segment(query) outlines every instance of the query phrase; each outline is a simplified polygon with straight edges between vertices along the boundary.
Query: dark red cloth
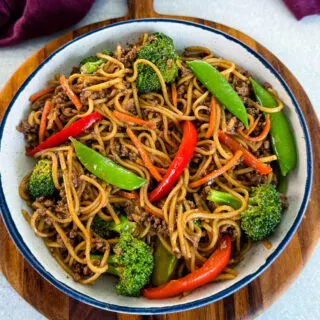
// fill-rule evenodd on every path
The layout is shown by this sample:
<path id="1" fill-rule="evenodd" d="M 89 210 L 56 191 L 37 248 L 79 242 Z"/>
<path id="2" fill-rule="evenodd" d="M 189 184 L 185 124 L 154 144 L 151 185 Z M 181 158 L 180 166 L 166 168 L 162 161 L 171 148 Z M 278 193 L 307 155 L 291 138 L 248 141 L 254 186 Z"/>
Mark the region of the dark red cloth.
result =
<path id="1" fill-rule="evenodd" d="M 292 12 L 298 20 L 299 20 L 306 16 L 320 14 L 320 0 L 283 0 L 287 6 Z"/>
<path id="2" fill-rule="evenodd" d="M 47 35 L 68 27 L 80 21 L 87 13 L 95 0 L 0 0 L 0 46 L 6 46 L 15 44 L 27 39 L 39 36 Z"/>

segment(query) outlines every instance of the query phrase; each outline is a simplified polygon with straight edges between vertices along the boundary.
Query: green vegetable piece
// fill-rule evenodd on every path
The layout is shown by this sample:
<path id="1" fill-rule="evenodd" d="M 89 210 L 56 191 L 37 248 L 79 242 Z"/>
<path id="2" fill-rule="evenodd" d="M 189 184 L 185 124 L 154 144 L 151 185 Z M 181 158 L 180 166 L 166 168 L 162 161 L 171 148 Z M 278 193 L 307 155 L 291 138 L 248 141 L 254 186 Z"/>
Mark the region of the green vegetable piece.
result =
<path id="1" fill-rule="evenodd" d="M 120 233 L 120 234 L 124 232 L 133 233 L 136 228 L 136 223 L 129 221 L 125 216 L 121 215 L 119 216 L 120 222 L 120 224 L 116 224 L 113 220 L 111 221 L 106 221 L 101 218 L 97 215 L 96 215 L 92 222 L 91 227 L 92 230 L 101 237 L 106 239 L 111 237 L 111 231 L 115 232 Z"/>
<path id="2" fill-rule="evenodd" d="M 96 57 L 90 57 L 83 60 L 87 60 L 87 62 L 81 65 L 80 70 L 81 73 L 86 74 L 91 74 L 97 70 L 98 68 L 98 66 L 102 65 L 105 61 L 104 59 L 100 59 Z"/>
<path id="3" fill-rule="evenodd" d="M 144 45 L 140 50 L 137 55 L 137 59 L 144 59 L 149 61 L 153 63 L 157 66 L 161 73 L 165 82 L 167 83 L 171 83 L 177 78 L 178 74 L 178 69 L 176 62 L 179 57 L 174 47 L 173 40 L 169 37 L 162 33 L 155 33 L 150 36 L 154 38 L 153 40 Z M 140 93 L 144 93 L 157 92 L 161 90 L 161 85 L 157 75 L 150 66 L 139 64 L 138 67 L 138 76 L 136 81 L 136 85 Z"/>
<path id="4" fill-rule="evenodd" d="M 227 205 L 233 207 L 234 209 L 238 209 L 240 208 L 242 204 L 240 200 L 232 195 L 232 194 L 225 192 L 223 192 L 212 189 L 209 193 L 207 197 L 207 200 L 214 202 L 220 205 Z"/>
<path id="5" fill-rule="evenodd" d="M 149 246 L 143 241 L 137 239 L 128 233 L 122 233 L 119 241 L 115 246 L 113 250 L 114 254 L 108 259 L 110 265 L 108 272 L 113 274 L 119 276 L 119 281 L 116 287 L 117 292 L 121 295 L 128 296 L 140 296 L 140 290 L 149 282 L 154 266 L 154 259 Z"/>
<path id="6" fill-rule="evenodd" d="M 276 174 L 277 178 L 277 191 L 280 193 L 286 193 L 287 187 L 287 181 L 286 176 L 283 176 L 278 162 L 273 162 L 272 165 L 273 172 Z"/>
<path id="7" fill-rule="evenodd" d="M 241 227 L 243 231 L 247 234 L 248 238 L 255 241 L 264 239 L 270 235 L 275 229 L 280 222 L 281 218 L 282 207 L 280 198 L 278 193 L 274 185 L 268 184 L 262 184 L 256 187 L 252 187 L 250 195 L 248 202 L 248 206 L 246 210 L 241 213 Z"/>
<path id="8" fill-rule="evenodd" d="M 102 51 L 102 53 L 109 56 L 113 56 L 113 52 L 111 50 L 107 49 L 106 49 Z"/>
<path id="9" fill-rule="evenodd" d="M 109 255 L 108 262 L 109 266 L 107 272 L 109 274 L 119 277 L 119 281 L 116 287 L 117 292 L 121 295 L 126 296 L 140 296 L 140 291 L 150 280 L 150 279 L 154 265 L 154 259 L 152 255 L 150 247 L 144 242 L 135 238 L 129 233 L 126 232 L 121 234 L 120 240 L 113 249 L 113 254 Z M 91 259 L 94 260 L 102 259 L 102 254 L 90 254 Z"/>
<path id="10" fill-rule="evenodd" d="M 51 198 L 55 195 L 57 191 L 54 184 L 52 176 L 52 165 L 50 161 L 46 159 L 38 161 L 35 167 L 32 172 L 30 177 L 27 183 L 27 189 L 30 196 L 33 200 L 37 198 L 42 196 L 46 198 Z"/>
<path id="11" fill-rule="evenodd" d="M 277 156 L 281 171 L 283 176 L 285 176 L 292 170 L 296 167 L 297 161 L 297 153 L 296 146 L 289 122 L 286 117 L 282 111 L 275 113 L 270 113 L 270 117 L 271 123 L 270 131 L 271 141 L 274 152 Z M 251 83 L 256 97 L 259 103 L 263 106 L 267 108 L 273 108 L 277 106 L 277 103 L 273 96 L 258 83 L 254 79 L 250 78 Z"/>
<path id="12" fill-rule="evenodd" d="M 146 183 L 146 180 L 142 178 L 130 171 L 121 166 L 118 165 L 111 160 L 105 157 L 99 153 L 81 143 L 75 139 L 70 138 L 75 148 L 76 155 L 87 170 L 102 180 L 113 185 L 125 190 L 134 190 L 139 188 Z"/>
<path id="13" fill-rule="evenodd" d="M 248 127 L 248 118 L 245 106 L 239 96 L 236 92 L 228 82 L 221 74 L 217 69 L 206 62 L 197 60 L 187 62 L 187 64 L 191 69 L 197 78 L 225 107 L 244 124 L 247 129 Z"/>
<path id="14" fill-rule="evenodd" d="M 155 251 L 154 255 L 155 263 L 152 275 L 152 284 L 156 286 L 162 285 L 162 284 L 166 283 L 171 280 L 175 273 L 176 267 L 177 267 L 178 259 L 174 256 L 164 247 L 159 239 L 157 239 Z"/>

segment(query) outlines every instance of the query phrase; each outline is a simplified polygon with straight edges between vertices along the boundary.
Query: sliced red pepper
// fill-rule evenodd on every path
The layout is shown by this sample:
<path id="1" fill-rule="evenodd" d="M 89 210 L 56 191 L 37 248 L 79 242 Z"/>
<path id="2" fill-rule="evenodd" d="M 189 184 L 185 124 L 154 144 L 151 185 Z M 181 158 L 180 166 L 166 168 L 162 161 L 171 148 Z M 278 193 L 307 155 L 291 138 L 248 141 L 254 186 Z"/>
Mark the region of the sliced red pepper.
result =
<path id="1" fill-rule="evenodd" d="M 248 166 L 254 169 L 260 173 L 263 174 L 268 174 L 273 171 L 270 165 L 266 165 L 264 164 L 258 159 L 249 151 L 240 144 L 229 135 L 224 133 L 223 131 L 219 131 L 218 136 L 219 139 L 221 143 L 225 145 L 234 153 L 239 150 L 243 152 L 243 162 Z"/>
<path id="2" fill-rule="evenodd" d="M 208 260 L 204 263 L 202 267 L 192 272 L 186 276 L 182 278 L 176 280 L 172 280 L 165 284 L 158 287 L 142 289 L 142 295 L 149 299 L 163 299 L 175 296 L 184 292 L 189 291 L 195 289 L 212 281 L 226 268 L 229 262 L 231 253 L 231 241 L 229 236 L 223 236 L 219 242 L 218 247 L 213 253 Z"/>
<path id="3" fill-rule="evenodd" d="M 75 122 L 68 127 L 62 130 L 49 138 L 27 153 L 28 156 L 32 156 L 41 151 L 50 148 L 55 147 L 65 142 L 71 137 L 75 137 L 87 129 L 96 122 L 102 120 L 103 116 L 98 112 L 94 112 L 87 116 L 86 116 Z"/>
<path id="4" fill-rule="evenodd" d="M 195 148 L 197 144 L 197 133 L 196 129 L 193 124 L 189 121 L 184 121 L 182 127 L 183 125 L 183 135 L 181 144 L 178 151 L 166 173 L 162 180 L 158 185 L 149 195 L 149 200 L 152 202 L 156 201 L 165 196 L 172 190 L 172 188 L 182 173 L 185 167 L 188 165 L 189 161 L 193 155 Z"/>

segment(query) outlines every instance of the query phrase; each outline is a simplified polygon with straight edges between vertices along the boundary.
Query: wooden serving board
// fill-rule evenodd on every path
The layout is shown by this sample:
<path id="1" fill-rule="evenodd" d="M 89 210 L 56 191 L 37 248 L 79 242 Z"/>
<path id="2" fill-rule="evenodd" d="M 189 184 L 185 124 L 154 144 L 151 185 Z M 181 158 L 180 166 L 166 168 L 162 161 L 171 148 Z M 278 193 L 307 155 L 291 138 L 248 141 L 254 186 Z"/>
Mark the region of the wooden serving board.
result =
<path id="1" fill-rule="evenodd" d="M 320 128 L 318 119 L 306 94 L 300 84 L 285 66 L 268 50 L 251 38 L 241 32 L 226 26 L 206 20 L 196 18 L 176 16 L 167 16 L 156 13 L 153 8 L 153 0 L 128 0 L 129 11 L 124 17 L 112 19 L 89 25 L 68 33 L 61 37 L 49 43 L 26 60 L 13 75 L 0 93 L 0 117 L 2 117 L 5 110 L 16 91 L 31 72 L 51 53 L 65 43 L 85 33 L 106 25 L 125 20 L 150 17 L 165 18 L 176 18 L 200 23 L 221 30 L 242 41 L 266 58 L 278 71 L 283 77 L 293 92 L 303 112 L 307 122 L 311 137 L 318 137 L 312 140 L 314 163 L 314 176 L 318 177 L 314 181 L 310 200 L 307 211 L 299 228 L 284 251 L 277 259 L 262 275 L 247 286 L 225 299 L 207 306 L 194 310 L 180 313 L 165 315 L 147 316 L 125 315 L 97 309 L 70 298 L 58 290 L 41 277 L 23 258 L 11 240 L 0 218 L 0 269 L 15 290 L 29 303 L 47 318 L 64 320 L 73 319 L 126 319 L 130 320 L 139 319 L 161 319 L 180 320 L 199 319 L 203 320 L 224 319 L 252 319 L 272 304 L 291 285 L 307 262 L 319 238 L 320 232 L 320 197 L 320 182 L 318 178 L 320 176 L 320 139 Z"/>

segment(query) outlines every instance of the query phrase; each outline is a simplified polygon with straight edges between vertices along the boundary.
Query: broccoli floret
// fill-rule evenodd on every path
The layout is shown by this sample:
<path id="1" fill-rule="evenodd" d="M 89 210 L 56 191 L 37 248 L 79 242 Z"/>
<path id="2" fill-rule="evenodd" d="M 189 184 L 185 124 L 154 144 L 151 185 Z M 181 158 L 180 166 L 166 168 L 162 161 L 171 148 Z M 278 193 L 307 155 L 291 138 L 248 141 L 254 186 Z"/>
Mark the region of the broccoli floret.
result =
<path id="1" fill-rule="evenodd" d="M 171 83 L 175 80 L 178 75 L 178 69 L 176 62 L 179 57 L 174 47 L 173 40 L 169 37 L 161 33 L 155 33 L 150 36 L 151 40 L 140 49 L 137 55 L 137 59 L 144 59 L 148 60 L 156 65 L 159 69 L 166 83 Z M 156 92 L 160 90 L 161 86 L 158 78 L 156 74 L 150 66 L 139 64 L 138 67 L 138 76 L 136 82 L 137 88 L 140 93 L 145 93 Z"/>
<path id="2" fill-rule="evenodd" d="M 113 249 L 113 254 L 109 256 L 108 261 L 109 266 L 107 272 L 108 273 L 119 277 L 119 281 L 116 287 L 118 294 L 125 296 L 140 296 L 140 290 L 149 282 L 154 266 L 154 259 L 149 246 L 144 242 L 135 238 L 129 232 L 125 232 L 120 235 L 120 240 Z M 91 255 L 91 259 L 95 259 L 100 256 L 95 255 Z"/>
<path id="3" fill-rule="evenodd" d="M 120 222 L 120 224 L 117 224 L 113 221 L 106 221 L 101 218 L 97 215 L 96 215 L 92 222 L 91 227 L 92 230 L 101 237 L 104 238 L 110 238 L 111 234 L 111 231 L 116 232 L 122 234 L 120 233 L 126 232 L 131 233 L 135 230 L 136 226 L 136 223 L 132 222 L 129 221 L 125 216 L 121 215 L 119 216 Z"/>
<path id="4" fill-rule="evenodd" d="M 53 181 L 52 174 L 52 166 L 50 161 L 46 159 L 38 161 L 31 174 L 29 179 L 27 183 L 27 189 L 29 194 L 32 199 L 36 199 L 38 197 L 42 196 L 46 198 L 52 198 L 56 193 L 56 189 Z"/>
<path id="5" fill-rule="evenodd" d="M 91 74 L 97 70 L 99 66 L 106 62 L 106 60 L 95 56 L 91 56 L 84 58 L 80 63 L 81 67 L 80 68 L 80 72 L 84 74 Z M 113 52 L 107 49 L 106 49 L 101 52 L 107 55 L 112 56 L 113 54 Z"/>
<path id="6" fill-rule="evenodd" d="M 256 187 L 252 187 L 250 195 L 248 202 L 248 207 L 245 211 L 241 213 L 241 226 L 242 230 L 246 233 L 249 239 L 256 240 L 261 240 L 265 238 L 271 234 L 275 229 L 280 222 L 281 218 L 281 213 L 282 209 L 281 202 L 279 195 L 274 185 L 268 184 L 262 184 Z"/>

